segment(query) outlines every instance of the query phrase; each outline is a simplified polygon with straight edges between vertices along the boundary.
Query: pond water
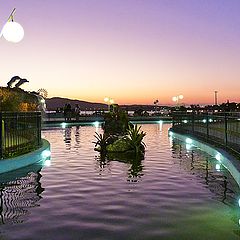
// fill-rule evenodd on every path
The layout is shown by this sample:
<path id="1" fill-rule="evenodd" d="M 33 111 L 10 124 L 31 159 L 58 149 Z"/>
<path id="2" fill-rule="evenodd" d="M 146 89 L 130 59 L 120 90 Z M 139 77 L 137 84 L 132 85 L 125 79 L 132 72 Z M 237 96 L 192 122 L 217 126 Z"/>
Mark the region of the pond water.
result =
<path id="1" fill-rule="evenodd" d="M 217 165 L 217 160 L 196 148 L 186 149 L 186 144 L 176 139 L 168 138 L 168 130 L 171 125 L 167 123 L 161 124 L 142 124 L 142 129 L 148 133 L 144 140 L 147 146 L 144 160 L 132 164 L 120 161 L 100 160 L 97 152 L 93 150 L 94 133 L 103 131 L 97 124 L 90 126 L 76 126 L 44 130 L 43 135 L 51 143 L 52 157 L 45 168 L 38 164 L 6 174 L 0 175 L 0 224 L 0 239 L 99 239 L 194 239 L 240 239 L 240 191 L 234 180 L 224 168 Z"/>

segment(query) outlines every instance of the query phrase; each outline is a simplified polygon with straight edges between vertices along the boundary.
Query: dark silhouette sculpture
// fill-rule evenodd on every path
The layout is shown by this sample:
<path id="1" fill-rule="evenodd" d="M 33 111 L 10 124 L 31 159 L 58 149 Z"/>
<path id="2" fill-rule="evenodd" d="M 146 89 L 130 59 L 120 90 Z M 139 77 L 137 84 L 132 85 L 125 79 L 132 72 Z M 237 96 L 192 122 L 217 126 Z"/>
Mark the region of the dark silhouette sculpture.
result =
<path id="1" fill-rule="evenodd" d="M 15 77 L 12 77 L 10 81 L 7 83 L 7 87 L 11 88 L 14 82 L 17 82 L 15 81 L 22 79 L 18 76 L 13 76 Z"/>
<path id="2" fill-rule="evenodd" d="M 19 82 L 14 86 L 17 88 L 18 88 L 23 84 L 30 81 L 26 80 L 28 79 L 20 79 Z"/>
<path id="3" fill-rule="evenodd" d="M 13 76 L 15 77 L 12 77 L 10 81 L 7 83 L 7 87 L 10 88 L 12 88 L 14 83 L 17 81 L 18 81 L 15 85 L 14 87 L 18 88 L 23 84 L 30 81 L 26 80 L 28 79 L 23 79 L 18 76 Z"/>

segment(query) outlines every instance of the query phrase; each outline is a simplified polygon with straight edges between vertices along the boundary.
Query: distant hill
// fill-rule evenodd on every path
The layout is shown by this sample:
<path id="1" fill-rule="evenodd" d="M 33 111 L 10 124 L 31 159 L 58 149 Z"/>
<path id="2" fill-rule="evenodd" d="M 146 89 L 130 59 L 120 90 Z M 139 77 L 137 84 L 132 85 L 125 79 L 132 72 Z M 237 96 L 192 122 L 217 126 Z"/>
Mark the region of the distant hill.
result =
<path id="1" fill-rule="evenodd" d="M 155 109 L 155 106 L 151 105 L 135 104 L 131 105 L 121 105 L 119 106 L 123 109 L 125 109 L 129 111 L 134 111 L 140 109 L 143 111 L 150 111 Z"/>
<path id="2" fill-rule="evenodd" d="M 79 105 L 81 110 L 100 110 L 104 109 L 107 110 L 108 108 L 107 104 L 101 103 L 94 103 L 85 101 L 68 99 L 69 98 L 54 97 L 52 98 L 50 98 L 46 99 L 47 110 L 55 110 L 58 108 L 62 108 L 64 107 L 66 103 L 70 103 L 72 107 L 73 109 L 77 103 Z M 134 111 L 138 109 L 140 109 L 144 111 L 149 111 L 154 110 L 156 106 L 152 105 L 132 104 L 134 105 L 120 105 L 121 108 L 130 111 Z M 164 106 L 160 107 L 163 108 Z"/>
<path id="3" fill-rule="evenodd" d="M 73 109 L 77 103 L 78 104 L 80 108 L 80 109 L 85 110 L 85 109 L 89 110 L 91 109 L 95 110 L 102 109 L 106 109 L 108 108 L 107 104 L 99 103 L 94 103 L 85 101 L 68 99 L 69 98 L 67 98 L 55 97 L 51 98 L 46 99 L 46 102 L 47 110 L 55 110 L 58 108 L 62 108 L 64 107 L 66 103 L 70 103 Z"/>

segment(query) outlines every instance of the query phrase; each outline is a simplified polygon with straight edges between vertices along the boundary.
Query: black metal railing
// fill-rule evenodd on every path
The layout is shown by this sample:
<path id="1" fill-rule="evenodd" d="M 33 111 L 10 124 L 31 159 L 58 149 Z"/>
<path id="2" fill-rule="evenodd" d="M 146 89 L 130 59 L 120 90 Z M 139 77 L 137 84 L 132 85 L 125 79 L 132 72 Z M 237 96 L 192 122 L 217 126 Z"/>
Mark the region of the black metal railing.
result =
<path id="1" fill-rule="evenodd" d="M 182 112 L 173 112 L 172 117 L 173 125 L 172 130 L 183 133 L 191 134 L 205 141 L 220 145 L 225 148 L 231 150 L 235 152 L 240 153 L 240 113 L 232 112 L 234 113 L 198 113 L 194 112 L 190 113 Z"/>
<path id="2" fill-rule="evenodd" d="M 31 151 L 41 146 L 42 145 L 41 136 L 41 112 L 0 112 L 0 159 L 14 157 Z"/>

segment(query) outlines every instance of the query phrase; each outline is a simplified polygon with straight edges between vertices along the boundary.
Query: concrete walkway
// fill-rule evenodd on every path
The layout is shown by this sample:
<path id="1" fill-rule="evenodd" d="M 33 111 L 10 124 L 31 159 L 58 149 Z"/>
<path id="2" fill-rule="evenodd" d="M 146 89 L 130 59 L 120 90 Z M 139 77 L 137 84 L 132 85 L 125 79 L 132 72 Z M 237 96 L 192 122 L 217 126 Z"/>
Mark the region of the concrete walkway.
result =
<path id="1" fill-rule="evenodd" d="M 94 122 L 98 121 L 99 122 L 103 122 L 104 120 L 103 116 L 93 116 L 89 115 L 91 116 L 80 116 L 78 120 L 77 120 L 74 118 L 73 118 L 69 121 L 64 121 L 66 120 L 62 117 L 58 118 L 60 117 L 43 118 L 43 124 L 46 125 L 50 125 L 56 123 L 64 123 L 62 122 L 71 123 L 83 123 Z M 149 121 L 172 121 L 172 118 L 169 116 L 129 116 L 129 120 L 132 121 L 138 121 L 142 122 Z"/>

